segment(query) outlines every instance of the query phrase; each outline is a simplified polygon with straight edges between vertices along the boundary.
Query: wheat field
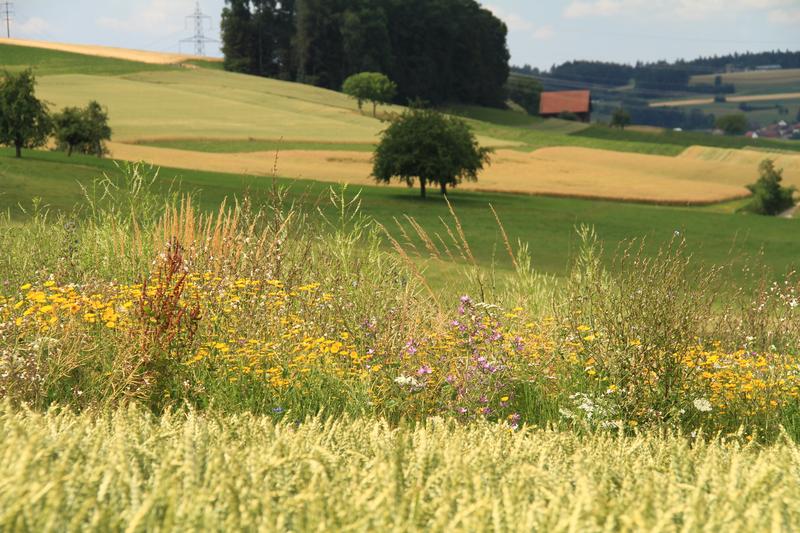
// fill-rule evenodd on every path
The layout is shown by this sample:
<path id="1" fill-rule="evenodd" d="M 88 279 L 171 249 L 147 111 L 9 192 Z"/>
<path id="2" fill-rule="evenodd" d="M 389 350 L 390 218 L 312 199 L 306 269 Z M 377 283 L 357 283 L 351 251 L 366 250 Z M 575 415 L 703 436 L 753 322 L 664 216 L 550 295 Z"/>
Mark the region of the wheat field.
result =
<path id="1" fill-rule="evenodd" d="M 800 525 L 800 448 L 790 440 L 765 448 L 739 444 L 737 440 L 704 442 L 674 435 L 619 438 L 603 433 L 587 436 L 553 430 L 527 429 L 511 433 L 505 426 L 484 423 L 466 426 L 434 418 L 418 426 L 393 428 L 375 419 L 335 420 L 308 419 L 295 425 L 289 412 L 280 423 L 266 417 L 177 414 L 156 418 L 132 408 L 99 415 L 16 411 L 6 405 L 0 412 L 1 451 L 0 482 L 0 529 L 11 531 L 207 530 L 290 531 L 703 531 L 788 531 Z"/>
<path id="2" fill-rule="evenodd" d="M 757 178 L 757 162 L 720 164 L 716 161 L 690 157 L 676 158 L 572 147 L 550 147 L 527 153 L 500 148 L 493 156 L 491 166 L 481 173 L 478 182 L 461 184 L 464 190 L 614 199 L 663 203 L 701 204 L 740 198 L 750 194 L 743 186 Z M 268 176 L 274 172 L 283 177 L 373 186 L 371 153 L 346 151 L 296 150 L 231 154 L 199 152 L 117 143 L 108 143 L 113 156 L 124 160 L 142 160 L 158 165 L 209 171 Z"/>

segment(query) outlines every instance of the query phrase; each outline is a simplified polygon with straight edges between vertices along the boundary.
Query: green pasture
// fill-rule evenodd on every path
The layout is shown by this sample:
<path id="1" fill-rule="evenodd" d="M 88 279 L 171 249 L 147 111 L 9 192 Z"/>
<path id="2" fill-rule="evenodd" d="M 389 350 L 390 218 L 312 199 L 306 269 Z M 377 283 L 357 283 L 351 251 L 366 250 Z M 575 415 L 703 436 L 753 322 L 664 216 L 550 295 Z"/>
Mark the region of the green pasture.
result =
<path id="1" fill-rule="evenodd" d="M 180 68 L 173 65 L 161 65 L 94 56 L 37 48 L 12 45 L 0 44 L 0 69 L 15 71 L 31 68 L 38 77 L 68 74 L 80 74 L 96 76 L 118 76 L 145 71 L 152 71 L 163 72 Z"/>
<path id="2" fill-rule="evenodd" d="M 490 205 L 496 209 L 513 243 L 529 243 L 537 269 L 557 275 L 565 273 L 577 245 L 576 226 L 583 224 L 594 226 L 609 253 L 629 239 L 646 238 L 646 250 L 652 253 L 675 238 L 685 239 L 690 250 L 700 262 L 707 264 L 742 263 L 763 252 L 763 262 L 777 272 L 782 272 L 797 264 L 800 253 L 800 240 L 796 239 L 800 221 L 765 217 L 731 214 L 737 205 L 722 204 L 705 208 L 684 208 L 612 202 L 502 194 L 471 193 L 456 190 L 449 195 L 477 259 L 484 266 L 495 264 L 500 269 L 511 268 Z M 51 152 L 26 152 L 23 159 L 14 159 L 10 150 L 1 149 L 0 157 L 0 208 L 23 220 L 25 216 L 20 207 L 30 210 L 34 196 L 53 211 L 70 211 L 82 202 L 81 183 L 85 186 L 104 173 L 114 177 L 118 172 L 113 161 Z M 452 219 L 446 204 L 436 195 L 420 201 L 416 190 L 372 186 L 348 189 L 348 195 L 360 194 L 362 214 L 378 221 L 399 235 L 395 220 L 402 221 L 411 216 L 430 234 L 438 233 L 448 242 L 443 220 L 452 225 Z M 160 182 L 164 188 L 170 185 L 195 194 L 200 206 L 215 210 L 223 200 L 248 194 L 257 201 L 272 188 L 272 179 L 176 169 L 161 168 Z M 290 199 L 315 213 L 318 206 L 328 209 L 330 184 L 280 179 L 277 183 L 291 187 Z M 430 267 L 441 275 L 452 270 L 434 265 Z M 428 255 L 417 239 L 412 239 L 424 257 Z"/>
<path id="3" fill-rule="evenodd" d="M 746 103 L 756 109 L 744 111 L 740 108 L 741 103 L 737 102 L 713 103 L 689 107 L 699 109 L 708 114 L 713 114 L 717 117 L 732 114 L 744 113 L 750 123 L 763 127 L 781 120 L 784 120 L 790 123 L 794 123 L 800 108 L 800 98 L 789 99 L 779 98 L 771 100 L 751 102 Z M 788 110 L 788 114 L 782 114 L 779 110 L 779 106 Z"/>

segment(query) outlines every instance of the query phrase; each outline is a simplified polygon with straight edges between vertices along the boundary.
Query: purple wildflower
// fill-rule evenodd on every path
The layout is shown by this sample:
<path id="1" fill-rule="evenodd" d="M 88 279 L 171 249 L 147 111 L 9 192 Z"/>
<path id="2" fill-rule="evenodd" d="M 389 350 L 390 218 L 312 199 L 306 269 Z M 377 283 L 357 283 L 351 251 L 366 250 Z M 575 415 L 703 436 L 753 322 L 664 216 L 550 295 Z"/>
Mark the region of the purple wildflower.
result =
<path id="1" fill-rule="evenodd" d="M 417 348 L 413 339 L 408 341 L 405 347 L 406 350 L 409 355 L 413 355 L 417 353 Z"/>

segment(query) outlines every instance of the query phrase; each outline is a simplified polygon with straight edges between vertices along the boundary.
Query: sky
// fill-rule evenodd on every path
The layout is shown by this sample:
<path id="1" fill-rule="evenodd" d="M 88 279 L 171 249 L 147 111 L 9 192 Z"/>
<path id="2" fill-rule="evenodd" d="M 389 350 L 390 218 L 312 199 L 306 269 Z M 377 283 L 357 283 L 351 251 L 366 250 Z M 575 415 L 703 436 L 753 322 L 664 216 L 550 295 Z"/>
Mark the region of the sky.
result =
<path id="1" fill-rule="evenodd" d="M 602 60 L 620 62 L 689 59 L 704 55 L 779 49 L 800 50 L 800 0 L 487 0 L 481 3 L 507 23 L 509 30 L 508 41 L 513 64 L 545 68 L 572 59 Z M 193 44 L 179 42 L 192 36 L 194 27 L 185 17 L 193 12 L 196 0 L 81 0 L 74 2 L 59 0 L 15 0 L 12 37 L 86 44 L 97 44 L 169 52 L 194 52 Z M 201 9 L 212 18 L 206 25 L 206 36 L 219 40 L 219 18 L 225 0 L 200 0 Z M 209 43 L 206 49 L 208 55 L 220 55 L 219 44 Z"/>

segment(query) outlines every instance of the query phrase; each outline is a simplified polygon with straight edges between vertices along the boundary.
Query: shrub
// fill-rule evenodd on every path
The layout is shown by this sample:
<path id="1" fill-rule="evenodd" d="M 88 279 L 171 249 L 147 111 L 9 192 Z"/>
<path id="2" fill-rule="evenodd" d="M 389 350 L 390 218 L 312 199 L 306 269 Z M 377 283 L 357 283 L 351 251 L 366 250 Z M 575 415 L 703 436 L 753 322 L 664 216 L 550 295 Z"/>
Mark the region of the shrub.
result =
<path id="1" fill-rule="evenodd" d="M 743 114 L 734 114 L 721 117 L 716 120 L 716 127 L 721 130 L 727 135 L 742 135 L 747 131 L 748 123 L 746 116 Z"/>
<path id="2" fill-rule="evenodd" d="M 794 206 L 793 196 L 795 191 L 795 187 L 785 187 L 781 185 L 783 169 L 775 169 L 774 161 L 768 159 L 761 162 L 759 169 L 760 176 L 757 182 L 747 187 L 754 194 L 748 205 L 742 208 L 746 211 L 762 215 L 774 216 Z"/>

